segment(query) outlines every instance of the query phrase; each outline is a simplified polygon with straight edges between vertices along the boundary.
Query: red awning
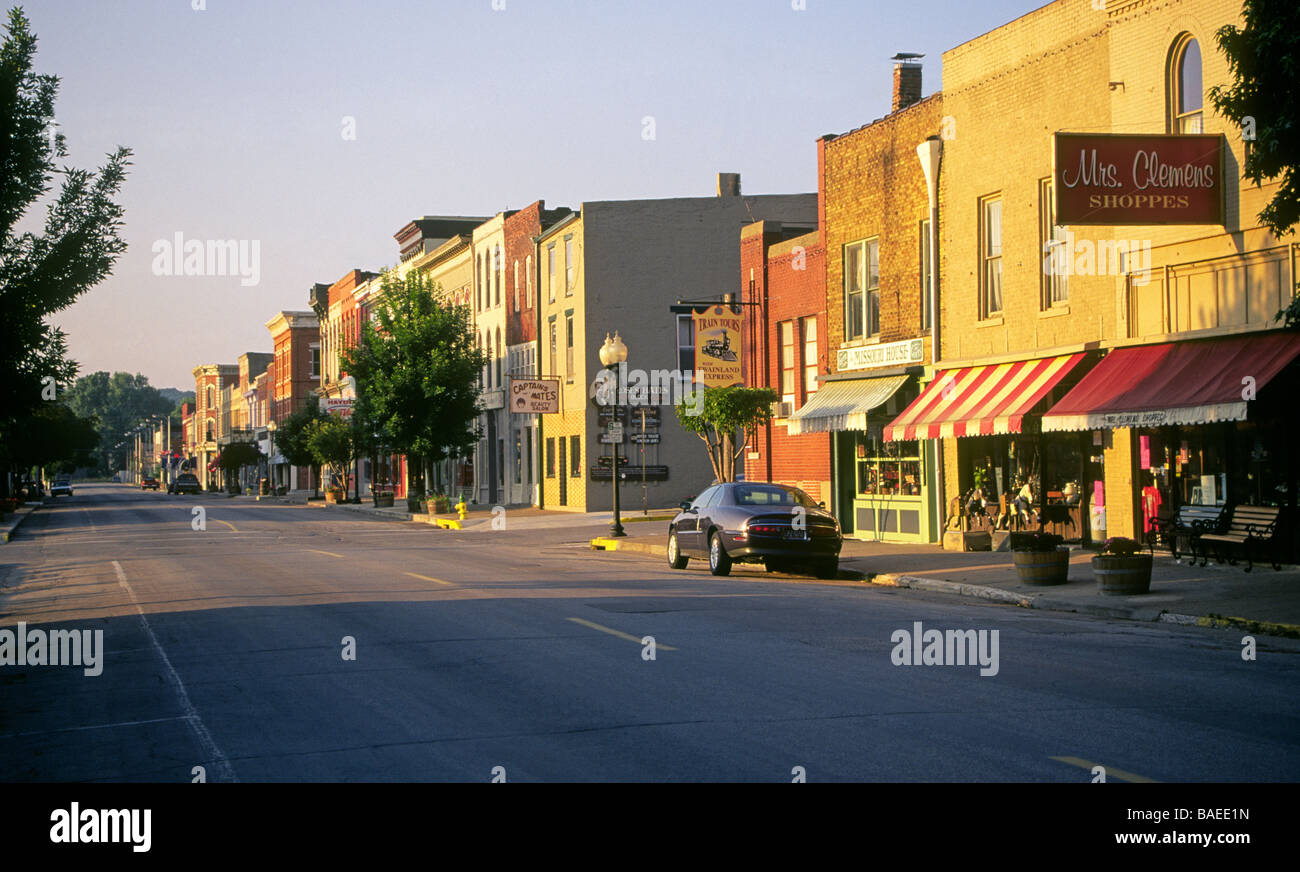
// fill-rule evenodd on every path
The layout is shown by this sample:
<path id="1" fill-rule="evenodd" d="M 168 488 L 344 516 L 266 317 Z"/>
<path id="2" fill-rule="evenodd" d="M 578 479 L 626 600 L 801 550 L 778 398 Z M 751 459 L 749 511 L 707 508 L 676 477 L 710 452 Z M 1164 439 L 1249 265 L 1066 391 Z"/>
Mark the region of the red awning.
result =
<path id="1" fill-rule="evenodd" d="M 1045 432 L 1126 427 L 1148 427 L 1242 420 L 1247 417 L 1247 402 L 1300 353 L 1300 332 L 1284 332 L 1129 347 L 1113 350 L 1042 418 Z"/>
<path id="2" fill-rule="evenodd" d="M 884 429 L 884 441 L 891 441 L 1014 433 L 1021 432 L 1024 416 L 1084 358 L 1084 353 L 1001 364 L 982 365 L 941 372 L 903 413 Z"/>

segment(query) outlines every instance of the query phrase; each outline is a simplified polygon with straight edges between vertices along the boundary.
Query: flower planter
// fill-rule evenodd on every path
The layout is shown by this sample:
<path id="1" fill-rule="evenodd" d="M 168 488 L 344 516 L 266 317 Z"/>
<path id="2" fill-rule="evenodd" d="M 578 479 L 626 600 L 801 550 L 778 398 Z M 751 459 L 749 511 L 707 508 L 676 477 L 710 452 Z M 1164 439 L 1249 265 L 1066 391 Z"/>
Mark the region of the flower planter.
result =
<path id="1" fill-rule="evenodd" d="M 1052 552 L 1012 551 L 1013 561 L 1020 581 L 1027 584 L 1046 585 L 1064 584 L 1068 581 L 1069 557 L 1069 549 L 1061 548 Z"/>
<path id="2" fill-rule="evenodd" d="M 343 495 L 341 491 L 326 491 L 325 498 L 327 504 L 337 504 L 343 501 Z"/>
<path id="3" fill-rule="evenodd" d="M 406 501 L 408 512 L 412 514 L 417 514 L 425 512 L 424 497 L 415 496 L 408 496 Z"/>
<path id="4" fill-rule="evenodd" d="M 428 500 L 428 514 L 441 514 L 450 512 L 450 500 L 445 497 L 436 497 Z"/>
<path id="5" fill-rule="evenodd" d="M 1107 595 L 1136 595 L 1149 593 L 1152 569 L 1152 555 L 1148 553 L 1128 556 L 1108 555 L 1097 555 L 1092 558 L 1092 567 L 1097 580 L 1099 594 Z"/>
<path id="6" fill-rule="evenodd" d="M 394 496 L 389 492 L 388 494 L 378 494 L 374 495 L 374 503 L 375 507 L 392 507 L 394 504 Z"/>

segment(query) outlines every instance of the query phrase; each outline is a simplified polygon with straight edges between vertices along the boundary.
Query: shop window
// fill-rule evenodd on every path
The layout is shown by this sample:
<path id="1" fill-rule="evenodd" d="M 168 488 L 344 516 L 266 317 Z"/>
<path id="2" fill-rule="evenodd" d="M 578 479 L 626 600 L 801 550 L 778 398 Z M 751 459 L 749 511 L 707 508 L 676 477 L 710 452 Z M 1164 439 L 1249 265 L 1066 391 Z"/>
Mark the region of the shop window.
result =
<path id="1" fill-rule="evenodd" d="M 782 401 L 793 403 L 795 399 L 795 372 L 794 321 L 784 321 L 779 324 L 781 347 L 781 387 Z"/>
<path id="2" fill-rule="evenodd" d="M 1041 292 L 1041 309 L 1045 310 L 1068 303 L 1068 276 L 1069 268 L 1066 229 L 1056 224 L 1053 182 L 1051 178 L 1044 178 L 1039 182 L 1039 238 L 1042 255 Z"/>
<path id="3" fill-rule="evenodd" d="M 883 442 L 878 433 L 868 433 L 858 432 L 855 449 L 855 459 L 857 471 L 857 492 L 861 496 L 921 495 L 921 467 L 918 441 Z"/>
<path id="4" fill-rule="evenodd" d="M 932 238 L 930 230 L 931 226 L 929 219 L 924 219 L 919 224 L 918 236 L 920 295 L 921 329 L 926 330 L 931 329 L 932 275 Z"/>
<path id="5" fill-rule="evenodd" d="M 999 195 L 980 199 L 980 259 L 981 263 L 979 315 L 982 320 L 1001 315 L 1003 309 L 1002 292 L 1002 202 Z"/>
<path id="6" fill-rule="evenodd" d="M 523 456 L 522 433 L 516 430 L 514 442 L 514 482 L 517 486 L 522 483 Z"/>
<path id="7" fill-rule="evenodd" d="M 819 360 L 817 348 L 817 319 L 814 315 L 803 319 L 803 347 L 804 389 L 806 395 L 816 392 L 818 385 L 817 381 L 818 375 Z"/>
<path id="8" fill-rule="evenodd" d="M 554 437 L 550 437 L 545 440 L 546 466 L 546 478 L 554 478 L 556 470 L 556 446 Z"/>
<path id="9" fill-rule="evenodd" d="M 1167 89 L 1170 114 L 1169 128 L 1172 133 L 1198 134 L 1203 132 L 1203 98 L 1201 53 L 1198 41 L 1185 32 L 1176 40 L 1170 53 L 1170 62 L 1167 74 Z"/>
<path id="10" fill-rule="evenodd" d="M 570 438 L 570 477 L 581 477 L 582 472 L 581 467 L 581 436 L 575 435 Z"/>

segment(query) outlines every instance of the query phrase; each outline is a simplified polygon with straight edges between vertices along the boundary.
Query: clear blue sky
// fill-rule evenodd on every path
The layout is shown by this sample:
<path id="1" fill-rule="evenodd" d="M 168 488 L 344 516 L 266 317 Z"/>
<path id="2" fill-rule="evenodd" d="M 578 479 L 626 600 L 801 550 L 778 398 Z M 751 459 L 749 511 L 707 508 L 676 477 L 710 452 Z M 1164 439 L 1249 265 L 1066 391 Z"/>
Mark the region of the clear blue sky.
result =
<path id="1" fill-rule="evenodd" d="M 101 369 L 143 372 L 155 386 L 193 388 L 191 369 L 199 363 L 233 362 L 241 352 L 271 350 L 265 322 L 281 309 L 306 309 L 309 285 L 334 280 L 353 267 L 376 269 L 396 261 L 395 230 L 423 214 L 489 215 L 543 198 L 550 207 L 600 199 L 711 195 L 718 171 L 740 172 L 745 194 L 816 191 L 815 139 L 848 130 L 888 113 L 894 52 L 924 52 L 925 94 L 940 89 L 940 53 L 1043 4 L 1032 0 L 877 3 L 860 0 L 807 0 L 802 12 L 786 0 L 496 0 L 407 0 L 208 0 L 200 12 L 187 0 L 41 0 L 23 3 L 38 37 L 37 71 L 62 77 L 55 119 L 69 141 L 71 165 L 96 168 L 116 144 L 134 149 L 134 166 L 123 193 L 128 246 L 110 278 L 57 317 L 83 374 Z M 185 238 L 255 240 L 260 242 L 260 284 L 243 288 L 238 277 L 154 276 L 152 243 L 179 233 Z M 643 117 L 655 117 L 655 140 L 642 139 Z M 355 119 L 355 141 L 342 137 L 345 115 Z"/>

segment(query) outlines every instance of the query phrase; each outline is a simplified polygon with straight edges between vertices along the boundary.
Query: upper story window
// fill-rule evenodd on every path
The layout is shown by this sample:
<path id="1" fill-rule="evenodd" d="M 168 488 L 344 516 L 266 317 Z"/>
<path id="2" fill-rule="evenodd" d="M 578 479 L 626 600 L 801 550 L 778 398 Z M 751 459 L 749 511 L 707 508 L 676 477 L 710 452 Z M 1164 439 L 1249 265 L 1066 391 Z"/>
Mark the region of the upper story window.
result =
<path id="1" fill-rule="evenodd" d="M 525 284 L 526 288 L 525 299 L 525 309 L 532 309 L 533 305 L 533 283 L 532 279 L 533 269 L 532 258 L 530 254 L 526 257 L 525 270 Z"/>
<path id="2" fill-rule="evenodd" d="M 574 376 L 574 316 L 571 314 L 566 314 L 566 375 L 570 377 Z"/>
<path id="3" fill-rule="evenodd" d="M 819 361 L 817 346 L 817 316 L 810 316 L 803 319 L 803 350 L 804 388 L 805 394 L 815 393 L 819 387 L 817 382 Z"/>
<path id="4" fill-rule="evenodd" d="M 879 239 L 872 239 L 849 244 L 844 247 L 844 270 L 845 340 L 850 341 L 876 335 L 880 332 L 879 313 Z"/>
<path id="5" fill-rule="evenodd" d="M 931 224 L 929 219 L 924 219 L 919 224 L 918 232 L 920 304 L 921 320 L 921 329 L 928 330 L 932 327 L 931 315 L 932 293 L 932 243 Z"/>
<path id="6" fill-rule="evenodd" d="M 1167 78 L 1167 88 L 1170 113 L 1169 128 L 1172 133 L 1198 134 L 1203 132 L 1202 59 L 1198 41 L 1189 34 L 1182 34 L 1175 42 L 1170 55 L 1170 63 Z"/>
<path id="7" fill-rule="evenodd" d="M 493 254 L 493 279 L 495 290 L 494 305 L 498 307 L 501 303 L 501 295 L 502 275 L 503 269 L 501 248 L 498 244 L 494 249 Z"/>
<path id="8" fill-rule="evenodd" d="M 980 199 L 979 213 L 980 221 L 979 232 L 980 262 L 981 266 L 979 292 L 979 318 L 986 319 L 1000 315 L 1003 309 L 1002 292 L 1002 202 L 1000 194 Z"/>
<path id="9" fill-rule="evenodd" d="M 677 317 L 677 344 L 679 369 L 683 372 L 693 371 L 695 363 L 694 334 L 694 320 L 690 315 L 680 314 Z"/>
<path id="10" fill-rule="evenodd" d="M 514 279 L 513 284 L 513 306 L 516 313 L 521 310 L 521 293 L 520 270 L 520 262 L 516 259 L 513 264 Z"/>
<path id="11" fill-rule="evenodd" d="M 556 278 L 556 260 L 555 243 L 551 243 L 547 248 L 548 276 L 548 297 L 550 303 L 556 300 L 555 284 Z"/>
<path id="12" fill-rule="evenodd" d="M 782 321 L 779 326 L 781 350 L 781 397 L 783 402 L 793 403 L 795 399 L 795 384 L 796 372 L 794 326 L 794 321 Z"/>
<path id="13" fill-rule="evenodd" d="M 558 327 L 553 315 L 549 323 L 549 369 L 548 374 L 553 375 L 558 375 L 557 362 L 557 333 Z"/>
<path id="14" fill-rule="evenodd" d="M 571 295 L 573 290 L 576 274 L 576 265 L 574 259 L 574 254 L 573 235 L 569 234 L 564 237 L 565 253 L 565 270 L 566 296 Z"/>
<path id="15" fill-rule="evenodd" d="M 311 348 L 311 376 L 317 379 L 320 375 L 321 350 L 318 345 Z"/>
<path id="16" fill-rule="evenodd" d="M 1044 310 L 1068 303 L 1068 248 L 1065 228 L 1057 225 L 1054 198 L 1053 182 L 1051 178 L 1040 179 L 1039 204 L 1039 238 L 1042 255 L 1041 292 L 1040 308 Z"/>

